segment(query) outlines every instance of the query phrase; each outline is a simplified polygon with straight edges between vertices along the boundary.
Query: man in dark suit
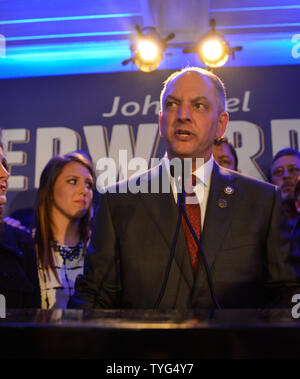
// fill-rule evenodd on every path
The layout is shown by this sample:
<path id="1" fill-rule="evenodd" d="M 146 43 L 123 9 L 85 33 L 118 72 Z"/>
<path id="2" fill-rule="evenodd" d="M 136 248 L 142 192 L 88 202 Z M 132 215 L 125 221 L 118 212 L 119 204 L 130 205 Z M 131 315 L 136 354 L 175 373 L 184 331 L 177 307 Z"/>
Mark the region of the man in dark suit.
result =
<path id="1" fill-rule="evenodd" d="M 223 137 L 229 117 L 225 109 L 225 92 L 223 84 L 217 76 L 201 69 L 188 68 L 171 75 L 165 83 L 161 96 L 161 110 L 159 118 L 160 132 L 166 143 L 167 155 L 158 166 L 137 178 L 119 184 L 117 193 L 107 192 L 101 196 L 100 203 L 95 215 L 93 232 L 85 263 L 84 275 L 77 277 L 74 296 L 69 306 L 81 308 L 152 308 L 156 306 L 161 309 L 210 308 L 217 306 L 224 308 L 261 307 L 267 305 L 290 305 L 291 296 L 299 290 L 298 269 L 298 258 L 290 254 L 290 242 L 286 220 L 281 208 L 278 192 L 275 186 L 252 179 L 218 166 L 212 158 L 212 148 L 215 138 Z M 186 221 L 182 220 L 173 260 L 169 261 L 178 212 L 177 204 L 178 182 L 170 173 L 170 159 L 192 159 L 195 204 L 193 210 L 186 205 L 186 211 L 196 234 L 201 241 L 209 269 L 208 274 Z M 136 195 L 127 190 L 134 181 L 143 189 Z M 168 262 L 171 262 L 169 276 L 165 275 Z M 148 189 L 158 188 L 157 193 L 146 193 Z M 169 178 L 169 186 L 164 186 L 165 178 Z M 210 274 L 212 283 L 209 289 L 208 280 Z M 161 292 L 163 280 L 166 288 Z M 162 297 L 157 301 L 160 291 Z M 210 295 L 215 292 L 215 299 Z"/>
<path id="2" fill-rule="evenodd" d="M 3 145 L 1 139 L 1 129 L 0 131 L 0 319 L 2 316 L 3 309 L 8 308 L 39 308 L 41 304 L 40 297 L 40 290 L 37 267 L 36 256 L 32 239 L 29 233 L 13 227 L 2 221 L 7 194 L 9 173 L 7 161 L 3 151 Z"/>

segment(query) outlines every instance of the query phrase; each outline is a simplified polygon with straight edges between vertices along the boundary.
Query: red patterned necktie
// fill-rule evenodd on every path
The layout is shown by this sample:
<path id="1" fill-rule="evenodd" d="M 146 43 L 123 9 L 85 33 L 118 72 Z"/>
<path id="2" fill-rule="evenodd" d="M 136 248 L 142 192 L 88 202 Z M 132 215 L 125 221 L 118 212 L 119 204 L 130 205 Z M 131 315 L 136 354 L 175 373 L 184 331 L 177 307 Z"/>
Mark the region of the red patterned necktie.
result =
<path id="1" fill-rule="evenodd" d="M 191 191 L 191 185 L 190 188 L 187 188 L 186 198 L 186 202 L 185 207 L 187 216 L 199 240 L 200 240 L 201 226 L 201 212 L 199 203 L 194 201 L 197 199 L 195 193 Z M 198 271 L 197 270 L 198 258 L 197 254 L 198 250 L 198 247 L 188 226 L 182 215 L 182 224 L 187 244 L 191 259 L 192 265 L 194 272 Z M 193 187 L 196 183 L 196 176 L 192 175 L 192 180 Z M 192 201 L 187 201 L 191 199 Z"/>

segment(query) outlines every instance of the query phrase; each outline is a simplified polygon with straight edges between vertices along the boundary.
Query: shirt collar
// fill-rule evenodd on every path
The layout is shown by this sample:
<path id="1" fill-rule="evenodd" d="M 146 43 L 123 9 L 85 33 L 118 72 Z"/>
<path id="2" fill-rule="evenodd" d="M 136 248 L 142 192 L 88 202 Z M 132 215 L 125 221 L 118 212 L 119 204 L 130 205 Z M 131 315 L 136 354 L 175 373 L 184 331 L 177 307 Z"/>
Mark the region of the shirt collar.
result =
<path id="1" fill-rule="evenodd" d="M 209 184 L 213 168 L 214 162 L 213 156 L 211 155 L 210 159 L 195 171 L 193 173 L 203 184 L 207 186 Z"/>
<path id="2" fill-rule="evenodd" d="M 193 172 L 193 173 L 205 186 L 209 185 L 213 168 L 214 162 L 213 156 L 211 155 L 210 159 Z M 165 166 L 169 175 L 170 175 L 170 162 L 167 156 L 167 154 L 164 154 L 166 155 L 162 158 L 162 162 Z"/>

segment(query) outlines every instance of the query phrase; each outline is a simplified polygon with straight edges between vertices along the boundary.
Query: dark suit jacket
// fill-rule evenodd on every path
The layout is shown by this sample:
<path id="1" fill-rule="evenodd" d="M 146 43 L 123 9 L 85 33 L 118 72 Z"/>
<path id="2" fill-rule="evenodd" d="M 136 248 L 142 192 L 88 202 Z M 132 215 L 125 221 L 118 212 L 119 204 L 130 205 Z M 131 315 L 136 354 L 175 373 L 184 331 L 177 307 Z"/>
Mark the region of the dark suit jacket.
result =
<path id="1" fill-rule="evenodd" d="M 40 291 L 37 268 L 36 257 L 31 236 L 24 231 L 1 222 L 0 227 L 0 294 L 5 296 L 7 308 L 40 308 Z"/>
<path id="2" fill-rule="evenodd" d="M 204 226 L 201 236 L 201 242 L 209 264 L 216 294 L 222 308 L 262 307 L 267 304 L 290 306 L 291 296 L 299 290 L 297 271 L 299 267 L 299 258 L 290 254 L 290 238 L 286 219 L 281 207 L 279 195 L 275 186 L 253 179 L 214 164 Z M 162 284 L 176 225 L 178 211 L 172 193 L 161 193 L 161 188 L 159 193 L 115 193 L 102 194 L 99 207 L 95 215 L 93 232 L 85 263 L 84 274 L 77 278 L 74 296 L 69 307 L 90 308 L 94 307 L 113 308 L 153 308 Z M 160 305 L 161 309 L 182 308 L 214 308 L 203 265 L 199 264 L 198 272 L 194 275 L 182 228 L 181 228 L 166 290 Z M 152 184 L 162 177 L 164 166 L 159 166 L 150 171 L 151 180 L 147 174 L 140 176 L 140 183 Z M 228 195 L 224 189 L 230 185 L 234 192 Z M 119 187 L 121 192 L 128 183 L 122 183 Z"/>

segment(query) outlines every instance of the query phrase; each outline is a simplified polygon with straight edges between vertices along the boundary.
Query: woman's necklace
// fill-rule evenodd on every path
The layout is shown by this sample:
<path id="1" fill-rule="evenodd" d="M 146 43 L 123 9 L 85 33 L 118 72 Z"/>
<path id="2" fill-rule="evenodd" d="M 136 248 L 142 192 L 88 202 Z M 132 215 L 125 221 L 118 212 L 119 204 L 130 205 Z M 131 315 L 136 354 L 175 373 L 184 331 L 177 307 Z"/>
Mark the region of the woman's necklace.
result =
<path id="1" fill-rule="evenodd" d="M 82 248 L 82 244 L 80 241 L 77 245 L 73 246 L 68 246 L 59 244 L 57 241 L 53 241 L 52 246 L 53 250 L 58 253 L 60 254 L 64 261 L 67 260 L 73 261 L 73 259 L 78 259 L 80 255 L 80 252 Z"/>

